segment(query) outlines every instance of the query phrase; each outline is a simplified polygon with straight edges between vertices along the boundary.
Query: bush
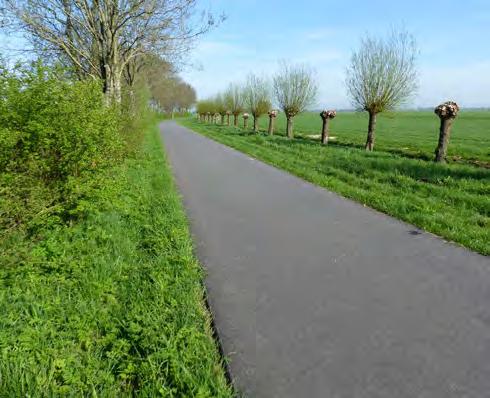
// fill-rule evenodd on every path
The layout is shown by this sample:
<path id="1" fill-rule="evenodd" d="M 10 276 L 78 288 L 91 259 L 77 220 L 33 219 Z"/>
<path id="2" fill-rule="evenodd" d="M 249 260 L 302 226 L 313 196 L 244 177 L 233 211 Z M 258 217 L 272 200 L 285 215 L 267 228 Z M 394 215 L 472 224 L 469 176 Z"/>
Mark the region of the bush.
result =
<path id="1" fill-rule="evenodd" d="M 50 68 L 37 63 L 28 66 L 18 66 L 12 70 L 0 68 L 0 230 L 6 231 L 22 226 L 31 232 L 36 230 L 38 226 L 70 221 L 86 211 L 93 196 L 100 193 L 105 181 L 107 170 L 119 161 L 123 150 L 118 109 L 105 105 L 98 81 L 73 81 L 62 68 Z"/>

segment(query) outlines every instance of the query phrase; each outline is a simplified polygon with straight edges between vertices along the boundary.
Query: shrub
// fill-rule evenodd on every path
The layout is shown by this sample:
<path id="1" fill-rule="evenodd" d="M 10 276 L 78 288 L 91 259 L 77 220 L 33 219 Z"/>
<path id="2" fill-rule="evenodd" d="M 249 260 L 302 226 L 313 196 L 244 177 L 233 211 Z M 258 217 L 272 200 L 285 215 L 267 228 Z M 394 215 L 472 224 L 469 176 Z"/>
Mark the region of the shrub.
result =
<path id="1" fill-rule="evenodd" d="M 104 184 L 105 172 L 121 158 L 123 145 L 120 133 L 119 110 L 105 105 L 99 83 L 95 81 L 72 81 L 66 71 L 59 68 L 52 68 L 37 63 L 27 66 L 18 66 L 11 71 L 1 66 L 0 73 L 0 230 L 10 230 L 22 225 L 31 230 L 42 224 L 65 222 L 77 217 L 86 210 L 91 198 L 98 193 Z"/>

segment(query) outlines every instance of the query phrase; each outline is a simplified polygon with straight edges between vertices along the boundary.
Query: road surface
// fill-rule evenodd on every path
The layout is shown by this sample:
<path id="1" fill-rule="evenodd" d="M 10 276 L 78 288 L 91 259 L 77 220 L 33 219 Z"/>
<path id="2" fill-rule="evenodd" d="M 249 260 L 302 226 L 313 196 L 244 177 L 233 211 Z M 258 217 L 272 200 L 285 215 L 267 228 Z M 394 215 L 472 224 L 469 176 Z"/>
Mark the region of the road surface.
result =
<path id="1" fill-rule="evenodd" d="M 471 252 L 311 184 L 190 131 L 170 121 L 160 125 L 165 147 L 190 219 L 199 257 L 207 272 L 206 284 L 210 303 L 224 351 L 230 360 L 230 370 L 237 389 L 249 397 L 349 398 L 490 398 L 490 259 Z"/>

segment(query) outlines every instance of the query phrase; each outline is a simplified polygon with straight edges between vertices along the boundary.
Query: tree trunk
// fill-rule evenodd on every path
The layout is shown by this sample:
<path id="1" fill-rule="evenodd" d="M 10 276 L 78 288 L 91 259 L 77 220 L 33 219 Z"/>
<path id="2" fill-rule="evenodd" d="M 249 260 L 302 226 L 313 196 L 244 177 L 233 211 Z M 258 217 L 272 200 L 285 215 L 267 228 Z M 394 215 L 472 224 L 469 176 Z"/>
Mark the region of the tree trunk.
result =
<path id="1" fill-rule="evenodd" d="M 248 127 L 248 118 L 246 118 L 242 119 L 244 120 L 244 129 L 247 129 Z"/>
<path id="2" fill-rule="evenodd" d="M 328 144 L 329 134 L 329 118 L 324 118 L 323 121 L 322 132 L 321 137 L 321 141 L 322 145 L 326 145 Z"/>
<path id="3" fill-rule="evenodd" d="M 441 118 L 440 130 L 439 139 L 438 145 L 435 151 L 435 162 L 442 163 L 446 162 L 447 149 L 449 141 L 451 129 L 454 119 L 452 118 Z"/>
<path id="4" fill-rule="evenodd" d="M 225 115 L 221 115 L 221 124 L 224 125 L 225 123 Z"/>
<path id="5" fill-rule="evenodd" d="M 230 126 L 230 115 L 227 115 L 227 126 Z"/>
<path id="6" fill-rule="evenodd" d="M 365 148 L 368 151 L 373 151 L 375 138 L 376 117 L 376 113 L 372 112 L 369 112 L 369 122 L 367 139 L 366 143 Z"/>
<path id="7" fill-rule="evenodd" d="M 117 68 L 115 61 L 111 66 L 108 62 L 102 62 L 101 68 L 103 79 L 103 86 L 106 102 L 108 106 L 114 103 L 121 104 L 121 74 Z"/>
<path id="8" fill-rule="evenodd" d="M 271 117 L 270 115 L 269 120 L 268 133 L 269 135 L 273 135 L 274 129 L 274 117 Z"/>
<path id="9" fill-rule="evenodd" d="M 287 118 L 287 129 L 286 127 L 287 138 L 292 139 L 294 138 L 293 129 L 293 118 L 289 116 Z"/>
<path id="10" fill-rule="evenodd" d="M 239 115 L 237 114 L 232 115 L 234 116 L 234 126 L 237 127 L 238 127 L 238 117 Z"/>
<path id="11" fill-rule="evenodd" d="M 253 130 L 254 132 L 258 132 L 258 117 L 256 117 L 254 116 Z"/>

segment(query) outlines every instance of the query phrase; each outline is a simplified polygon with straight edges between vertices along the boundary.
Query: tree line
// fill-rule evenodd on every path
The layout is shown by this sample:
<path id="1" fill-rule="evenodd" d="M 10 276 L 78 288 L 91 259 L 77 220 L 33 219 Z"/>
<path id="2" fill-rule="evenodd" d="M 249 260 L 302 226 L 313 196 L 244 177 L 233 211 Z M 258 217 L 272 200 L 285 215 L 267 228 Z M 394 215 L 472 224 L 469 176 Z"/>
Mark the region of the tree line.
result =
<path id="1" fill-rule="evenodd" d="M 150 90 L 156 104 L 165 110 L 188 109 L 195 100 L 195 90 L 179 78 L 171 66 L 178 63 L 200 35 L 204 34 L 220 21 L 210 12 L 198 15 L 197 0 L 0 0 L 0 27 L 7 32 L 22 33 L 30 45 L 30 50 L 46 62 L 56 62 L 68 67 L 79 80 L 91 79 L 100 81 L 107 104 L 122 104 L 124 95 L 132 97 L 143 74 L 151 75 Z"/>
<path id="2" fill-rule="evenodd" d="M 372 152 L 374 148 L 377 117 L 380 113 L 394 110 L 405 104 L 414 96 L 418 89 L 418 73 L 416 60 L 419 52 L 414 36 L 405 31 L 393 29 L 386 37 L 377 37 L 367 36 L 361 40 L 360 48 L 353 52 L 350 63 L 346 70 L 345 84 L 348 96 L 357 111 L 367 112 L 369 116 L 365 149 Z M 295 116 L 309 109 L 316 103 L 318 95 L 318 84 L 313 70 L 306 65 L 281 62 L 278 72 L 271 79 L 251 73 L 247 78 L 245 83 L 241 85 L 232 84 L 225 92 L 198 102 L 196 110 L 201 121 L 214 122 L 221 116 L 221 123 L 225 125 L 225 118 L 228 114 L 227 124 L 229 125 L 229 114 L 234 116 L 234 125 L 238 126 L 238 117 L 242 114 L 245 128 L 251 113 L 254 121 L 253 130 L 258 132 L 258 119 L 266 113 L 269 117 L 268 134 L 274 134 L 274 120 L 277 116 L 279 110 L 273 109 L 273 105 L 277 106 L 286 116 L 286 137 L 293 139 L 293 124 Z M 440 118 L 439 140 L 435 153 L 435 162 L 445 162 L 451 127 L 459 111 L 459 106 L 452 100 L 435 107 L 434 113 Z M 335 110 L 326 109 L 319 114 L 323 122 L 321 138 L 322 144 L 328 144 L 329 121 L 338 115 Z"/>

